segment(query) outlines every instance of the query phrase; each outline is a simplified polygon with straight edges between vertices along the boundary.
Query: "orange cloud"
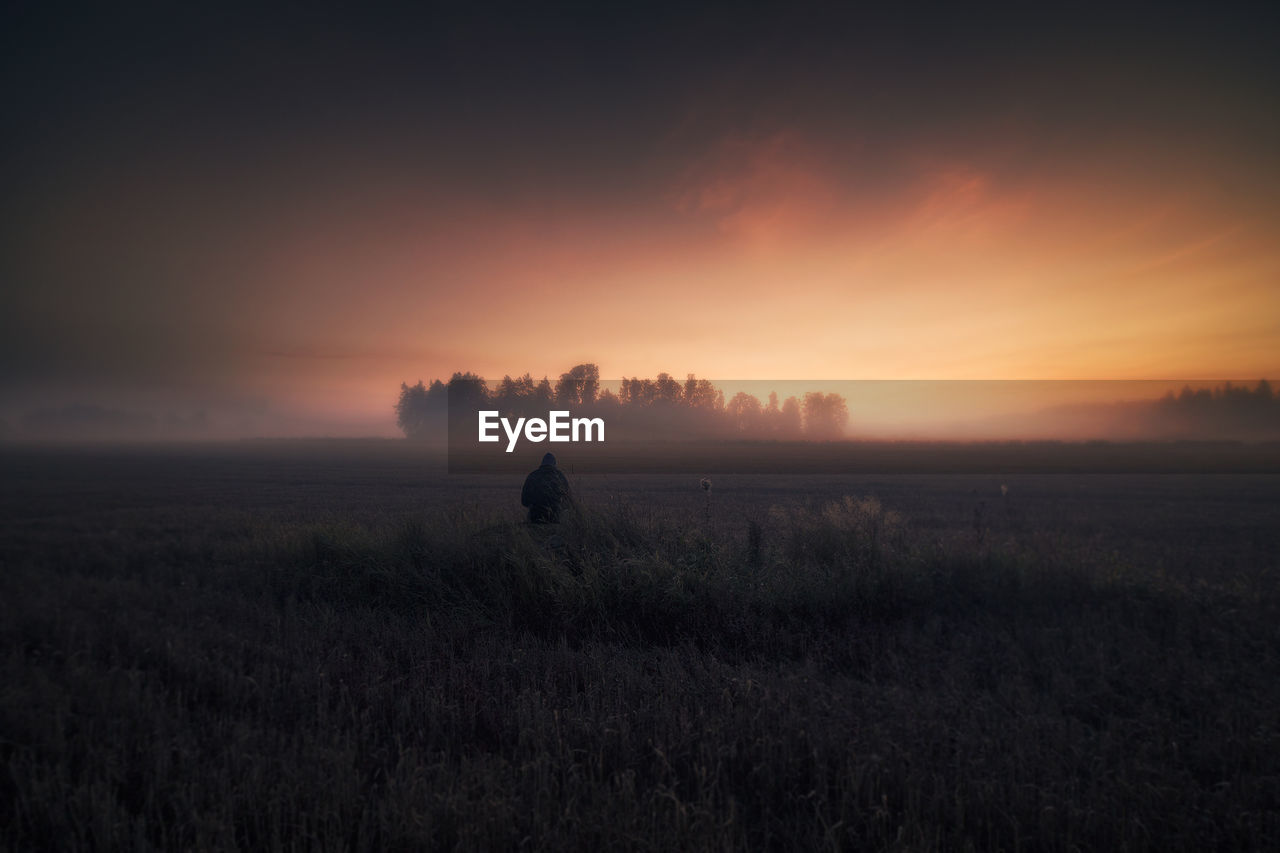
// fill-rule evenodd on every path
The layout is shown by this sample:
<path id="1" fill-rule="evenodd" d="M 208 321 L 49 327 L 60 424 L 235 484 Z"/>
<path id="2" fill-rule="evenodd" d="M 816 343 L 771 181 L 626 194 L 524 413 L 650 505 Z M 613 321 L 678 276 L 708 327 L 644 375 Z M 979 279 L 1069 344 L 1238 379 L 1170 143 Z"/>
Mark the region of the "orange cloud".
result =
<path id="1" fill-rule="evenodd" d="M 839 189 L 828 160 L 797 133 L 781 132 L 759 138 L 732 136 L 723 140 L 687 170 L 675 195 L 676 208 L 686 213 L 712 217 L 721 232 L 752 244 L 770 246 L 825 230 L 839 207 Z"/>

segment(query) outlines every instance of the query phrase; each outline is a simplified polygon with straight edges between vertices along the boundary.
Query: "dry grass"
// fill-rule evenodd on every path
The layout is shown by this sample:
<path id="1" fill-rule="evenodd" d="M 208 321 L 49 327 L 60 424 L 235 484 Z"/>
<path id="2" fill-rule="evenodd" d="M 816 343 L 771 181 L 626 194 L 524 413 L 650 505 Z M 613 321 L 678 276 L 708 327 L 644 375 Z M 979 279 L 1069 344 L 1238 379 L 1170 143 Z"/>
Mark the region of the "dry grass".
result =
<path id="1" fill-rule="evenodd" d="M 624 499 L 574 517 L 556 529 L 522 526 L 477 504 L 377 518 L 291 521 L 227 507 L 148 511 L 154 527 L 62 522 L 9 528 L 1 597 L 0 842 L 12 849 L 777 849 L 1184 850 L 1268 848 L 1280 831 L 1280 604 L 1271 563 L 1215 577 L 1187 576 L 1102 548 L 1089 536 L 923 529 L 873 496 L 760 509 L 754 544 L 747 524 L 653 515 Z"/>

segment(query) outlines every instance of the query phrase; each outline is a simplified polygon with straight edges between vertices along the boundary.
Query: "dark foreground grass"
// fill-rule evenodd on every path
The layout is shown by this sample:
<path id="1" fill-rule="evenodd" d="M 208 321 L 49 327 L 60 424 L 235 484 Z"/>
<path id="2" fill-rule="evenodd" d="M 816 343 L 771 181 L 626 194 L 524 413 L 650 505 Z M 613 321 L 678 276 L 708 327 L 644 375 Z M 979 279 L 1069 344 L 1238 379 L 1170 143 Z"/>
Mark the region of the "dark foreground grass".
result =
<path id="1" fill-rule="evenodd" d="M 133 537 L 128 530 L 51 531 L 14 540 L 3 570 L 0 679 L 0 838 L 9 849 L 765 849 L 1188 850 L 1268 848 L 1280 834 L 1280 605 L 1272 563 L 1214 579 L 1178 577 L 1062 536 L 993 542 L 976 520 L 973 535 L 925 536 L 874 499 L 848 499 L 817 509 L 777 510 L 735 530 L 643 516 L 624 504 L 582 512 L 555 529 L 516 525 L 474 509 L 364 523 L 287 523 L 225 513 L 217 524 L 172 522 L 165 536 Z"/>

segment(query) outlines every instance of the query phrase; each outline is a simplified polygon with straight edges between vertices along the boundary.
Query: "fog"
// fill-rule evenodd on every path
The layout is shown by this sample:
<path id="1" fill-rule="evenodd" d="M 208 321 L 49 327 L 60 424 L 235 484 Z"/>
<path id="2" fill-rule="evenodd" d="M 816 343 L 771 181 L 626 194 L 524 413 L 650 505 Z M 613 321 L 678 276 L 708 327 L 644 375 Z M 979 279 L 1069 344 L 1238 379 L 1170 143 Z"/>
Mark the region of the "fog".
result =
<path id="1" fill-rule="evenodd" d="M 920 382 L 801 380 L 696 380 L 693 404 L 681 399 L 687 383 L 661 373 L 658 380 L 600 380 L 587 401 L 581 393 L 567 400 L 561 387 L 562 380 L 546 384 L 546 399 L 538 398 L 531 378 L 524 398 L 518 380 L 485 382 L 487 404 L 502 411 L 544 416 L 552 408 L 569 408 L 576 414 L 603 414 L 611 437 L 718 438 L 794 440 L 1061 441 L 1221 440 L 1254 442 L 1280 440 L 1280 398 L 1268 383 L 1190 382 L 1038 382 L 994 381 Z M 414 432 L 397 423 L 395 397 L 388 388 L 384 416 L 358 411 L 345 415 L 267 399 L 185 395 L 46 397 L 5 409 L 0 417 L 0 440 L 51 442 L 221 441 L 254 438 L 397 438 Z M 444 441 L 449 383 L 437 382 L 433 401 L 425 400 L 424 437 Z M 815 394 L 844 407 L 848 417 L 841 424 L 811 410 Z M 642 398 L 641 382 L 658 389 L 659 399 Z M 813 418 L 827 418 L 819 428 Z"/>

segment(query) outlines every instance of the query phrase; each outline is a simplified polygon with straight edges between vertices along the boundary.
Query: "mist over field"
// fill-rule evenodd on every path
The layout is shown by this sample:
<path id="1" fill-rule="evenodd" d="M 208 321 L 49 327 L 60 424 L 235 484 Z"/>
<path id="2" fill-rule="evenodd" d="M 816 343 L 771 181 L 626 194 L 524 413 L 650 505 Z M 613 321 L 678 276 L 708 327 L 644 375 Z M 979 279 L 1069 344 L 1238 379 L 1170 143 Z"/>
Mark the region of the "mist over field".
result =
<path id="1" fill-rule="evenodd" d="M 529 376 L 483 383 L 472 374 L 456 373 L 449 383 L 402 385 L 399 402 L 382 417 L 341 420 L 294 411 L 261 401 L 186 410 L 191 414 L 76 402 L 30 409 L 0 424 L 0 441 L 192 441 L 302 437 L 405 437 L 445 442 L 450 387 L 454 396 L 455 415 L 479 408 L 470 402 L 482 383 L 481 399 L 489 401 L 500 415 L 519 413 L 545 418 L 552 408 L 608 418 L 611 437 L 680 440 L 716 437 L 752 440 L 973 441 L 1161 441 L 1180 440 L 1266 442 L 1280 440 L 1280 398 L 1265 379 L 1255 383 L 1148 381 L 1140 382 L 912 381 L 676 380 L 664 373 L 643 392 L 630 390 L 631 379 L 599 381 L 596 365 L 578 365 L 595 371 L 591 395 L 564 393 L 567 373 L 541 391 Z"/>

